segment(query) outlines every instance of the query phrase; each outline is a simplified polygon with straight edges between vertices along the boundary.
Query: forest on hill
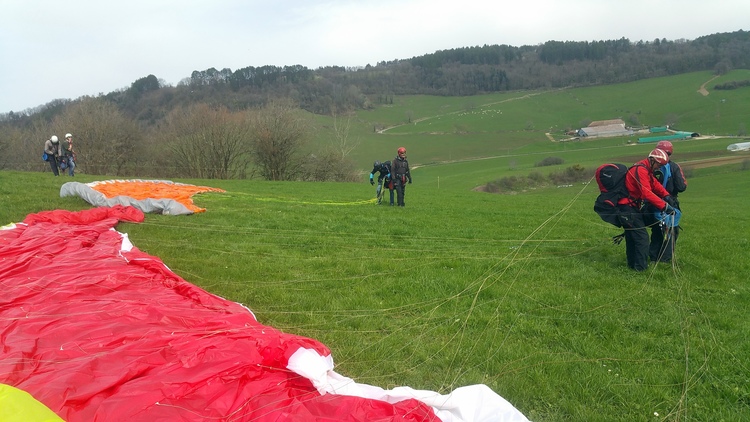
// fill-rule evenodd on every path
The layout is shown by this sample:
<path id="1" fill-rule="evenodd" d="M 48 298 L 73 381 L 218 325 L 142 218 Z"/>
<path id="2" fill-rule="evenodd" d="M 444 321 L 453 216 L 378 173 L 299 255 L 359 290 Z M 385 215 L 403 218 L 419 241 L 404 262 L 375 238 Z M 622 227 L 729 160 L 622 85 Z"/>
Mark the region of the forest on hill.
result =
<path id="1" fill-rule="evenodd" d="M 610 84 L 708 70 L 723 74 L 732 69 L 750 68 L 750 32 L 740 30 L 732 33 L 719 33 L 700 37 L 694 40 L 660 40 L 632 42 L 626 39 L 599 41 L 550 41 L 534 46 L 489 45 L 443 50 L 417 57 L 382 62 L 357 68 L 333 66 L 310 69 L 300 65 L 247 67 L 233 71 L 227 68 L 195 70 L 175 86 L 167 85 L 155 75 L 148 75 L 133 82 L 129 87 L 103 95 L 129 117 L 147 125 L 155 123 L 174 108 L 195 103 L 206 103 L 226 106 L 230 111 L 263 106 L 271 98 L 289 98 L 309 112 L 328 115 L 354 109 L 367 109 L 377 103 L 388 103 L 394 95 L 419 94 L 430 95 L 467 96 L 494 92 Z M 56 99 L 27 111 L 0 115 L 0 120 L 21 123 L 33 114 L 51 120 L 71 99 Z"/>
<path id="2" fill-rule="evenodd" d="M 288 136 L 307 137 L 303 127 L 293 109 L 301 109 L 317 115 L 344 116 L 355 110 L 365 110 L 393 102 L 394 96 L 409 95 L 467 96 L 499 92 L 613 84 L 698 71 L 712 71 L 719 76 L 733 69 L 750 69 L 750 32 L 740 31 L 703 36 L 693 40 L 660 40 L 632 42 L 626 39 L 599 41 L 550 41 L 534 46 L 487 45 L 444 50 L 416 57 L 383 62 L 356 68 L 332 66 L 311 69 L 298 65 L 195 70 L 173 87 L 154 75 L 147 75 L 131 83 L 128 87 L 95 97 L 86 96 L 75 99 L 57 99 L 25 111 L 0 114 L 0 147 L 18 159 L 0 161 L 0 168 L 22 169 L 37 152 L 40 139 L 48 139 L 50 134 L 74 130 L 83 142 L 81 156 L 88 164 L 88 171 L 103 174 L 121 174 L 128 168 L 137 175 L 236 178 L 260 176 L 274 180 L 295 180 L 319 167 L 321 163 L 284 165 L 284 169 L 262 169 L 278 142 L 290 140 Z M 226 141 L 215 157 L 193 158 L 205 136 L 220 137 Z M 341 150 L 316 153 L 314 158 L 328 164 L 333 159 L 345 161 L 346 152 Z M 317 177 L 347 180 L 352 163 L 340 163 L 341 174 L 321 173 Z M 301 142 L 292 142 L 282 149 L 288 160 L 300 149 Z M 237 151 L 243 139 L 252 139 L 249 157 Z M 268 110 L 276 110 L 286 121 L 272 121 Z M 147 166 L 134 162 L 135 157 L 150 157 L 152 162 Z M 339 127 L 336 134 L 345 141 L 344 127 Z M 151 168 L 147 173 L 132 169 Z M 247 170 L 254 162 L 256 171 Z M 155 143 L 164 147 L 154 151 Z"/>

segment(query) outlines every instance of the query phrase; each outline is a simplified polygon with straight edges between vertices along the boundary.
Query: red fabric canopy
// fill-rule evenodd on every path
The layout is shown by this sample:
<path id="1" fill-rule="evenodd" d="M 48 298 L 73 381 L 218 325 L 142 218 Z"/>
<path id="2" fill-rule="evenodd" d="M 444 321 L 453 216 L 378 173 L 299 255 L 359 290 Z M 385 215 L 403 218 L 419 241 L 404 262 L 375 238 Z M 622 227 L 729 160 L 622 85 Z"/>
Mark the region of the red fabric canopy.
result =
<path id="1" fill-rule="evenodd" d="M 23 222 L 0 233 L 0 381 L 28 392 L 67 421 L 281 421 L 438 421 L 432 408 L 413 398 L 395 403 L 350 396 L 319 393 L 312 382 L 287 368 L 289 357 L 302 348 L 311 349 L 323 356 L 330 356 L 329 350 L 316 340 L 283 333 L 259 323 L 247 308 L 199 289 L 170 271 L 159 259 L 133 248 L 126 236 L 112 229 L 120 221 L 141 222 L 144 214 L 132 207 L 117 206 L 77 212 L 53 211 L 30 215 Z"/>

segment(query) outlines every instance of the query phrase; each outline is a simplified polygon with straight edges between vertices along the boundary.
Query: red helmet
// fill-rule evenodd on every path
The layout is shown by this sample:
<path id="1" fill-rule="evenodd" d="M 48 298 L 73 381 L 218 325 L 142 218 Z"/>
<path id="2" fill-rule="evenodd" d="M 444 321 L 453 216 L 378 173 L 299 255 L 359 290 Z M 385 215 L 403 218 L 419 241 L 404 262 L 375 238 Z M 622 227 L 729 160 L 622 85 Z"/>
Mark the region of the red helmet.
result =
<path id="1" fill-rule="evenodd" d="M 673 146 L 671 142 L 667 141 L 659 141 L 657 144 L 656 148 L 665 151 L 670 156 L 673 152 Z"/>
<path id="2" fill-rule="evenodd" d="M 669 158 L 667 154 L 664 150 L 657 148 L 656 148 L 649 154 L 649 158 L 653 158 L 655 161 L 661 165 L 667 164 L 669 162 Z"/>
<path id="3" fill-rule="evenodd" d="M 397 151 L 397 154 L 401 155 L 402 154 L 406 154 L 406 148 L 404 147 L 399 147 Z"/>

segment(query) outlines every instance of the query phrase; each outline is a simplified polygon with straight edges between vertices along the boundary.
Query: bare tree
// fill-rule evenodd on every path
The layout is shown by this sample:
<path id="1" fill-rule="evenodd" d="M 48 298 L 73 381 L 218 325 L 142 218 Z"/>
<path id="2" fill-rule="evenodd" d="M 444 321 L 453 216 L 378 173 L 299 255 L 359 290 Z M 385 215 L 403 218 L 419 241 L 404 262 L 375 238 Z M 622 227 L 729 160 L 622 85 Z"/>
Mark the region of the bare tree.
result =
<path id="1" fill-rule="evenodd" d="M 250 128 L 245 119 L 244 114 L 230 112 L 223 106 L 213 108 L 205 104 L 199 104 L 175 110 L 166 118 L 165 138 L 172 154 L 172 158 L 177 168 L 176 173 L 184 176 L 213 179 L 245 178 L 248 164 L 248 149 L 245 145 Z"/>
<path id="2" fill-rule="evenodd" d="M 9 125 L 0 129 L 0 151 L 5 152 L 0 155 L 0 169 L 30 170 L 23 165 L 23 164 L 35 158 L 37 161 L 41 155 L 42 148 L 37 146 L 36 150 L 32 148 L 26 151 L 23 140 L 25 136 L 21 130 Z M 36 157 L 33 156 L 36 152 Z"/>
<path id="3" fill-rule="evenodd" d="M 2 168 L 25 171 L 50 171 L 50 165 L 41 159 L 43 148 L 45 141 L 55 134 L 49 123 L 42 119 L 32 119 L 26 127 L 22 128 L 18 128 L 6 125 L 0 132 L 0 143 L 3 153 L 0 159 L 0 168 Z"/>
<path id="4" fill-rule="evenodd" d="M 348 156 L 358 146 L 359 142 L 351 140 L 350 133 L 352 113 L 347 113 L 345 118 L 334 112 L 333 117 L 333 132 L 330 143 L 323 146 L 323 149 L 307 155 L 303 161 L 301 169 L 302 173 L 298 179 L 306 181 L 338 181 L 353 182 L 359 180 L 360 176 L 356 168 L 356 163 Z"/>
<path id="5" fill-rule="evenodd" d="M 267 180 L 293 180 L 299 177 L 303 162 L 299 155 L 303 146 L 310 136 L 310 123 L 303 115 L 301 110 L 287 101 L 276 101 L 250 114 L 251 131 L 250 136 L 250 144 L 253 160 L 259 170 L 261 176 Z"/>
<path id="6" fill-rule="evenodd" d="M 111 174 L 120 175 L 127 170 L 130 165 L 135 162 L 135 157 L 141 147 L 141 134 L 134 121 L 124 116 L 116 106 L 103 98 L 85 98 L 79 102 L 68 106 L 61 115 L 54 120 L 52 127 L 61 139 L 65 132 L 72 133 L 77 157 L 77 170 L 92 174 Z"/>
<path id="7" fill-rule="evenodd" d="M 350 138 L 351 118 L 351 114 L 347 114 L 345 120 L 336 114 L 334 113 L 333 117 L 334 121 L 334 149 L 340 154 L 340 158 L 344 159 L 354 150 L 359 146 L 359 139 L 353 140 Z"/>

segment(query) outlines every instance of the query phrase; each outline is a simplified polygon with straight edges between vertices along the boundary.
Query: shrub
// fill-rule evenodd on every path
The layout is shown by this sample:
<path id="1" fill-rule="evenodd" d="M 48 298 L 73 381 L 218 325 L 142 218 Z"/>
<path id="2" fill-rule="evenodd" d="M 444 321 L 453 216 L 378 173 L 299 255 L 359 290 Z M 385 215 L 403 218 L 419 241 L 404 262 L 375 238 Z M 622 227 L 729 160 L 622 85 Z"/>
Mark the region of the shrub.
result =
<path id="1" fill-rule="evenodd" d="M 557 185 L 566 184 L 570 184 L 583 181 L 590 179 L 590 175 L 586 172 L 584 167 L 579 164 L 575 165 L 567 168 L 561 172 L 551 173 L 549 177 L 553 184 Z"/>
<path id="2" fill-rule="evenodd" d="M 528 178 L 530 181 L 538 185 L 542 185 L 545 181 L 545 177 L 539 172 L 534 171 L 536 172 L 533 172 L 529 173 Z"/>
<path id="3" fill-rule="evenodd" d="M 565 161 L 561 158 L 557 157 L 548 157 L 535 164 L 535 167 L 549 166 L 563 164 L 564 162 Z"/>
<path id="4" fill-rule="evenodd" d="M 589 180 L 591 176 L 582 165 L 576 164 L 560 172 L 551 173 L 546 177 L 539 172 L 531 172 L 527 177 L 509 176 L 488 183 L 484 185 L 483 190 L 490 193 L 504 193 L 519 192 L 528 189 L 542 187 L 550 184 L 557 185 L 570 184 Z"/>

